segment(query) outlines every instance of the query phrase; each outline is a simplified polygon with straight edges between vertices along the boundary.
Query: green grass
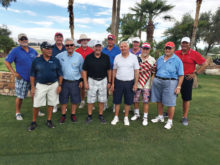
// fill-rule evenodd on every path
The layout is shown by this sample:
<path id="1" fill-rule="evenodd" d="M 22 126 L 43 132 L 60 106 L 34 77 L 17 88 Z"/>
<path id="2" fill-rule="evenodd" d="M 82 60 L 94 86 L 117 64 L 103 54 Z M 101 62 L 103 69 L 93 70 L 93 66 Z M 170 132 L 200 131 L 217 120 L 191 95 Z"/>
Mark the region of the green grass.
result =
<path id="1" fill-rule="evenodd" d="M 53 115 L 53 120 L 56 125 L 56 129 L 50 129 L 45 126 L 46 117 L 38 117 L 38 126 L 36 130 L 28 133 L 27 128 L 31 121 L 32 115 L 32 111 L 31 98 L 25 99 L 22 108 L 24 121 L 15 121 L 15 97 L 0 96 L 1 113 L 0 114 L 0 165 L 16 164 L 17 165 L 30 165 L 48 164 L 59 165 L 64 164 L 79 165 L 83 164 L 90 165 L 124 165 L 155 164 L 194 165 L 217 165 L 220 160 L 219 154 L 220 152 L 220 123 L 219 121 L 220 113 L 219 109 L 220 105 L 220 77 L 216 76 L 199 76 L 199 88 L 193 90 L 193 102 L 192 100 L 189 116 L 189 126 L 185 127 L 180 123 L 182 111 L 181 106 L 181 100 L 179 95 L 174 120 L 174 127 L 169 131 L 164 129 L 162 123 L 156 124 L 149 123 L 148 127 L 143 127 L 140 120 L 131 123 L 131 127 L 125 127 L 123 124 L 122 112 L 120 115 L 120 123 L 114 127 L 109 124 L 114 115 L 111 111 L 103 113 L 109 123 L 106 125 L 102 125 L 98 122 L 97 115 L 98 115 L 97 108 L 94 112 L 93 121 L 90 125 L 85 125 L 85 120 L 87 113 L 85 108 L 77 111 L 78 123 L 74 124 L 69 121 L 70 110 L 67 111 L 68 119 L 64 125 L 59 125 L 58 121 L 60 116 L 59 112 Z M 156 104 L 151 103 L 149 111 L 149 119 L 153 118 L 156 114 Z"/>

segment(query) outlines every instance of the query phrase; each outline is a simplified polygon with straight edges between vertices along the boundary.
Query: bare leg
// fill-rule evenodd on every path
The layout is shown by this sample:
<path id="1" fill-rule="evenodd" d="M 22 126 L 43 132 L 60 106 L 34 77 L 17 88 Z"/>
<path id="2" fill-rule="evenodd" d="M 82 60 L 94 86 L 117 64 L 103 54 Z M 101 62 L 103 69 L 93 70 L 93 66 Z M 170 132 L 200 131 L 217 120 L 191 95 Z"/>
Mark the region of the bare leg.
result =
<path id="1" fill-rule="evenodd" d="M 66 113 L 67 104 L 62 104 L 61 107 L 61 111 L 62 115 L 65 115 Z"/>
<path id="2" fill-rule="evenodd" d="M 104 103 L 99 102 L 98 104 L 99 110 L 99 115 L 103 115 Z"/>
<path id="3" fill-rule="evenodd" d="M 93 103 L 88 103 L 88 115 L 92 115 L 92 111 L 94 110 L 92 110 L 94 105 Z"/>
<path id="4" fill-rule="evenodd" d="M 139 102 L 135 102 L 134 105 L 134 109 L 139 109 Z"/>
<path id="5" fill-rule="evenodd" d="M 121 104 L 115 104 L 115 116 L 118 116 L 119 115 L 120 105 Z"/>
<path id="6" fill-rule="evenodd" d="M 183 101 L 183 117 L 186 118 L 187 118 L 188 113 L 190 105 L 190 101 Z"/>
<path id="7" fill-rule="evenodd" d="M 17 97 L 16 100 L 16 113 L 20 113 L 21 107 L 23 100 L 23 99 Z"/>
<path id="8" fill-rule="evenodd" d="M 161 115 L 163 115 L 163 104 L 160 102 L 158 102 L 157 105 L 158 114 Z"/>
<path id="9" fill-rule="evenodd" d="M 71 105 L 72 113 L 73 114 L 77 113 L 76 112 L 77 106 L 77 104 L 73 104 Z"/>
<path id="10" fill-rule="evenodd" d="M 169 107 L 168 108 L 168 119 L 172 120 L 174 115 L 175 107 L 173 106 Z"/>
<path id="11" fill-rule="evenodd" d="M 85 99 L 85 88 L 81 88 L 80 91 L 81 96 L 81 100 L 84 101 Z"/>
<path id="12" fill-rule="evenodd" d="M 128 117 L 130 108 L 130 105 L 125 104 L 124 106 L 125 112 L 125 117 Z"/>
<path id="13" fill-rule="evenodd" d="M 33 120 L 31 121 L 36 122 L 37 116 L 38 116 L 39 108 L 33 108 Z"/>
<path id="14" fill-rule="evenodd" d="M 149 108 L 149 104 L 148 103 L 144 103 L 143 105 L 144 111 L 144 113 L 148 113 Z"/>
<path id="15" fill-rule="evenodd" d="M 48 106 L 48 120 L 51 120 L 53 108 L 53 106 Z"/>

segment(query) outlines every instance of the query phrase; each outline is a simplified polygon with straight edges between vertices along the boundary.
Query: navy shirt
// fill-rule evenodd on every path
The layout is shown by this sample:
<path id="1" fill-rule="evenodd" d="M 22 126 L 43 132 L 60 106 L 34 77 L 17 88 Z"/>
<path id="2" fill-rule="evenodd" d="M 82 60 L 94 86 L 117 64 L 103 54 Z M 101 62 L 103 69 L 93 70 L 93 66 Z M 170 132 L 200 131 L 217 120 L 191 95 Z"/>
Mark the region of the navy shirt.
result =
<path id="1" fill-rule="evenodd" d="M 58 49 L 55 43 L 53 46 L 52 53 L 53 58 L 54 57 L 58 54 L 66 50 L 64 44 L 61 50 Z"/>
<path id="2" fill-rule="evenodd" d="M 54 57 L 51 57 L 50 60 L 46 61 L 43 57 L 43 55 L 41 55 L 41 57 L 35 59 L 32 64 L 30 76 L 35 77 L 35 81 L 43 84 L 52 83 L 57 81 L 59 76 L 62 76 L 62 69 L 60 63 L 58 59 Z"/>
<path id="3" fill-rule="evenodd" d="M 14 62 L 15 63 L 16 71 L 24 80 L 29 82 L 30 80 L 30 73 L 32 62 L 36 57 L 37 55 L 37 53 L 33 48 L 29 47 L 28 46 L 29 50 L 27 53 L 21 46 L 19 46 L 13 49 L 12 50 L 4 60 L 10 63 Z"/>

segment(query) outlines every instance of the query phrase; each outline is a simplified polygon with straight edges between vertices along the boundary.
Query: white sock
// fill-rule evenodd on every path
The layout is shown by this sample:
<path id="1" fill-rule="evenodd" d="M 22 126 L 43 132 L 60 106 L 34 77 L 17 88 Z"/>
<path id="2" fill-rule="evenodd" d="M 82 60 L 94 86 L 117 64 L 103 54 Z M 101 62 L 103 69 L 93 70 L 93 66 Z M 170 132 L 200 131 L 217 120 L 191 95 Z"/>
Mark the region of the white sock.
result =
<path id="1" fill-rule="evenodd" d="M 134 109 L 134 113 L 138 115 L 139 115 L 139 109 Z"/>
<path id="2" fill-rule="evenodd" d="M 85 103 L 85 100 L 82 100 L 81 103 Z"/>
<path id="3" fill-rule="evenodd" d="M 144 113 L 144 118 L 148 118 L 148 113 Z"/>
<path id="4" fill-rule="evenodd" d="M 126 117 L 125 115 L 124 119 L 128 119 L 127 115 Z"/>
<path id="5" fill-rule="evenodd" d="M 163 115 L 159 115 L 160 120 L 161 118 L 165 118 L 164 117 Z"/>
<path id="6" fill-rule="evenodd" d="M 168 122 L 172 124 L 172 119 L 168 119 Z"/>

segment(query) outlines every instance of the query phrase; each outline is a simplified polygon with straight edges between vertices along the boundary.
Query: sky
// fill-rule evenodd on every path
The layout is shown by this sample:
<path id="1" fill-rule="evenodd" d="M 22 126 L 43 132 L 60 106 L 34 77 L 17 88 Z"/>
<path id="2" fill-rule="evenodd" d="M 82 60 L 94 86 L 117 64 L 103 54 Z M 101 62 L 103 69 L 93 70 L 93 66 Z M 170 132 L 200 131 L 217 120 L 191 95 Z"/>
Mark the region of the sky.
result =
<path id="1" fill-rule="evenodd" d="M 68 0 L 17 0 L 17 2 L 12 4 L 6 9 L 0 6 L 0 25 L 6 25 L 12 33 L 11 36 L 13 38 L 17 38 L 18 33 L 26 33 L 30 39 L 31 38 L 45 40 L 53 40 L 55 32 L 61 32 L 64 34 L 64 38 L 69 38 L 70 36 L 68 13 L 67 8 Z M 75 0 L 74 3 L 75 27 L 75 38 L 78 39 L 80 34 L 84 33 L 92 39 L 97 40 L 104 40 L 108 34 L 106 30 L 111 23 L 111 18 L 112 0 Z M 170 15 L 176 19 L 174 20 L 180 21 L 182 17 L 185 13 L 190 13 L 194 19 L 195 16 L 196 0 L 167 0 L 167 4 L 170 4 L 176 6 L 164 15 Z M 163 21 L 162 15 L 155 19 L 156 27 L 154 35 L 156 41 L 161 41 L 164 37 L 163 32 L 174 25 L 175 21 Z M 204 12 L 208 11 L 215 12 L 220 5 L 220 0 L 203 0 L 200 12 Z M 142 1 L 140 0 L 121 0 L 121 16 L 126 13 L 131 12 L 129 8 L 134 7 L 135 3 Z M 146 33 L 142 31 L 142 40 L 145 41 L 146 37 Z"/>

